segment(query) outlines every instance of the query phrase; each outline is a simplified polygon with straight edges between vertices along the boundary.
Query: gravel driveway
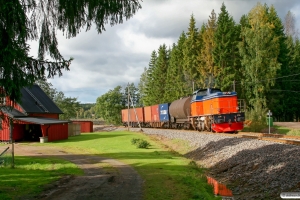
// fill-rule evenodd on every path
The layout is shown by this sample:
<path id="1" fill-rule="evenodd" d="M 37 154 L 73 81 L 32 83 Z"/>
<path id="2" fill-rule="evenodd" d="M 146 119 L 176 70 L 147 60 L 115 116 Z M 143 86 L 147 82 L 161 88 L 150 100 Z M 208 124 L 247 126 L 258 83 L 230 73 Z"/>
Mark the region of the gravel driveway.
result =
<path id="1" fill-rule="evenodd" d="M 67 153 L 57 148 L 42 146 L 36 146 L 17 144 L 15 146 L 15 153 L 19 155 L 38 157 L 54 157 L 64 159 L 74 163 L 84 170 L 84 176 L 67 176 L 56 182 L 47 186 L 46 190 L 35 199 L 46 199 L 65 200 L 69 199 L 76 200 L 80 200 L 84 199 L 89 200 L 138 200 L 142 199 L 142 189 L 143 181 L 136 171 L 132 167 L 113 159 L 103 158 L 98 156 L 81 154 L 79 155 Z M 105 163 L 114 168 L 115 170 L 108 172 L 103 170 L 99 165 L 99 163 Z"/>

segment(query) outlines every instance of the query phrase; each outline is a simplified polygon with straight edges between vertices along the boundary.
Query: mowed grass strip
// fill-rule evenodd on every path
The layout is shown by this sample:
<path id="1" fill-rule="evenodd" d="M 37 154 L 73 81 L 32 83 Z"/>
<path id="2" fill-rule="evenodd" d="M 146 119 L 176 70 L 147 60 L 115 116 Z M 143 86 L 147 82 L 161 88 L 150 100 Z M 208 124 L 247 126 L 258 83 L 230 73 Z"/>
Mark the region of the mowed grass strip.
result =
<path id="1" fill-rule="evenodd" d="M 144 199 L 151 200 L 165 200 L 170 199 L 174 200 L 191 199 L 219 199 L 213 196 L 212 187 L 206 183 L 206 179 L 203 174 L 203 170 L 194 164 L 194 163 L 175 152 L 170 151 L 157 141 L 153 140 L 149 137 L 143 134 L 139 133 L 124 131 L 115 131 L 111 132 L 86 133 L 79 136 L 71 137 L 67 140 L 37 145 L 48 145 L 60 147 L 67 151 L 77 154 L 88 154 L 117 159 L 134 167 L 144 180 Z M 132 138 L 139 138 L 147 141 L 152 145 L 147 149 L 136 148 L 136 146 L 131 144 Z"/>
<path id="2" fill-rule="evenodd" d="M 0 167 L 0 200 L 9 199 L 32 198 L 43 190 L 44 186 L 57 180 L 65 175 L 82 175 L 83 171 L 74 164 L 70 162 L 60 159 L 53 158 L 49 159 L 45 158 L 39 158 L 19 156 L 15 156 L 15 168 L 13 169 L 9 166 Z"/>
<path id="3" fill-rule="evenodd" d="M 294 129 L 285 127 L 277 126 L 275 124 L 274 128 L 276 128 L 276 133 L 285 135 L 294 136 L 300 136 L 300 130 L 298 129 Z"/>

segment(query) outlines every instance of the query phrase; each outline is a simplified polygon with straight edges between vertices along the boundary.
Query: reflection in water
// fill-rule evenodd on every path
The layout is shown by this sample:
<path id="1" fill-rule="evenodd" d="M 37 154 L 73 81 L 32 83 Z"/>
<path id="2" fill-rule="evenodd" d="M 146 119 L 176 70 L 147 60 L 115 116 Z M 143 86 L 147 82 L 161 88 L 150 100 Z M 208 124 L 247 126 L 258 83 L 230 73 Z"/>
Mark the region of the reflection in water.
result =
<path id="1" fill-rule="evenodd" d="M 229 197 L 228 199 L 233 199 L 233 195 L 231 190 L 227 188 L 224 184 L 221 184 L 216 180 L 211 177 L 207 176 L 207 182 L 211 185 L 213 186 L 214 190 L 214 194 L 220 196 L 225 197 Z M 224 198 L 226 199 L 228 198 Z"/>

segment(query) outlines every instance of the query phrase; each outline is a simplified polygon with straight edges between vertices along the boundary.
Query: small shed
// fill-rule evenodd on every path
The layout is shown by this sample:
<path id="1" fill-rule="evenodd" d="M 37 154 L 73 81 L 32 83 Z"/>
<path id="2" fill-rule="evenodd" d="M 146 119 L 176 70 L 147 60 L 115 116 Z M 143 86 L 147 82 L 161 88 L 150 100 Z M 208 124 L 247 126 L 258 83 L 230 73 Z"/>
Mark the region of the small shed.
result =
<path id="1" fill-rule="evenodd" d="M 80 130 L 81 133 L 89 133 L 93 132 L 93 122 L 91 121 L 75 120 L 72 120 L 72 123 L 76 124 L 80 124 L 81 127 Z"/>

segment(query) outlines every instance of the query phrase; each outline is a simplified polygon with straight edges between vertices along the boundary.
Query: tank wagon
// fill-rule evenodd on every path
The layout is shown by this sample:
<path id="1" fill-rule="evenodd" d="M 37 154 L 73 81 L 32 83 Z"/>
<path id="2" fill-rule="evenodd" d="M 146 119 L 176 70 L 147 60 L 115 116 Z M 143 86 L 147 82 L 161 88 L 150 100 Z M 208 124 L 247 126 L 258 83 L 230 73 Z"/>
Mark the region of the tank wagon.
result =
<path id="1" fill-rule="evenodd" d="M 236 92 L 223 92 L 219 89 L 210 88 L 206 89 L 201 89 L 194 92 L 192 96 L 186 97 L 176 100 L 171 103 L 160 104 L 141 108 L 129 109 L 130 116 L 128 121 L 128 109 L 122 110 L 122 121 L 125 126 L 128 126 L 128 122 L 129 120 L 130 125 L 134 127 L 138 125 L 137 121 L 139 121 L 142 127 L 164 128 L 185 129 L 192 129 L 200 131 L 231 132 L 235 132 L 243 129 L 243 123 L 245 120 L 245 113 L 240 111 Z M 139 110 L 140 112 L 134 111 L 135 110 Z"/>

